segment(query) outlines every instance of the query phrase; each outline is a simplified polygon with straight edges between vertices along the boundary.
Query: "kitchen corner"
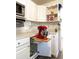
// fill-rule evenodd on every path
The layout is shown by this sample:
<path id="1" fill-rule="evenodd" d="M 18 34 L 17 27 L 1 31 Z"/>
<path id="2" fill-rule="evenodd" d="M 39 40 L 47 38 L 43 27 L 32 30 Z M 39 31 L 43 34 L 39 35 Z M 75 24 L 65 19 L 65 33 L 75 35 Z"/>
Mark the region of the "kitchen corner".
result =
<path id="1" fill-rule="evenodd" d="M 57 4 L 57 0 L 49 0 L 51 1 L 47 0 L 47 1 L 45 0 L 40 2 L 40 0 L 39 1 L 35 0 L 16 0 L 16 59 L 42 59 L 37 57 L 41 56 L 46 57 L 47 57 L 51 58 L 52 54 L 56 59 L 58 56 L 59 50 L 60 46 L 59 48 L 60 42 L 59 44 L 60 34 L 60 25 L 59 25 L 61 21 L 58 18 Z M 43 29 L 42 30 L 38 28 L 39 26 Z M 44 39 L 43 37 L 44 35 Z"/>

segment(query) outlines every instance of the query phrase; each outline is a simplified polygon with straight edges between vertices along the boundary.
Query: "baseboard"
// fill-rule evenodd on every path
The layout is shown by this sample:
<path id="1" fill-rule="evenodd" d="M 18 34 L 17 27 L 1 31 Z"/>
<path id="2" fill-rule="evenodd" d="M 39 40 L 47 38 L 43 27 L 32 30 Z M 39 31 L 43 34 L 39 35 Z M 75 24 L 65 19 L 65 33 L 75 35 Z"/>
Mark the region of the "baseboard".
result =
<path id="1" fill-rule="evenodd" d="M 46 58 L 51 59 L 51 57 L 45 56 L 38 55 L 36 59 L 42 58 Z"/>

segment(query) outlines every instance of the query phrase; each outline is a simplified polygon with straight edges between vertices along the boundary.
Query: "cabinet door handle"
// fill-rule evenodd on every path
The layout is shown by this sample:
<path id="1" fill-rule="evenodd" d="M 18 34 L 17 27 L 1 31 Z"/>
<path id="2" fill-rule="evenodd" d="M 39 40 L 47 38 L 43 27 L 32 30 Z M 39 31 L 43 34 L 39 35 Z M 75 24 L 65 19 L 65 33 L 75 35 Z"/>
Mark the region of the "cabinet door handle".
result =
<path id="1" fill-rule="evenodd" d="M 21 42 L 18 42 L 18 46 L 20 43 Z"/>

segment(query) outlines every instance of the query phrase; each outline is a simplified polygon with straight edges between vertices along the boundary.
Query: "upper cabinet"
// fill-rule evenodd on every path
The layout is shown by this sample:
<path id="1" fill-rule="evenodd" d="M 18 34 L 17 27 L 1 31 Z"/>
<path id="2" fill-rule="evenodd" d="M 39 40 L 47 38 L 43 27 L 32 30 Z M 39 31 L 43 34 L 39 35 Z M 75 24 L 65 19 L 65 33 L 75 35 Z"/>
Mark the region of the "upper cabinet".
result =
<path id="1" fill-rule="evenodd" d="M 53 0 L 55 1 L 52 1 L 48 3 L 44 4 L 44 5 L 46 8 L 46 20 L 49 21 L 53 22 L 58 21 L 58 11 L 57 2 L 58 4 L 57 0 Z"/>
<path id="2" fill-rule="evenodd" d="M 37 5 L 31 0 L 26 0 L 26 4 L 25 13 L 26 20 L 30 20 L 35 21 L 37 20 Z"/>
<path id="3" fill-rule="evenodd" d="M 41 6 L 39 5 L 37 9 L 37 13 L 38 15 L 37 16 L 38 20 L 36 21 L 46 21 L 46 7 L 42 5 Z"/>
<path id="4" fill-rule="evenodd" d="M 41 5 L 38 4 L 37 7 L 37 21 L 39 21 L 50 22 L 54 21 L 52 22 L 59 21 L 58 18 L 58 11 L 57 4 L 57 0 L 54 0 L 49 2 L 42 4 L 44 3 L 40 3 Z M 37 0 L 35 0 L 35 1 L 36 1 Z M 46 0 L 44 0 L 44 1 L 45 1 Z"/>
<path id="5" fill-rule="evenodd" d="M 32 20 L 32 21 L 41 21 L 41 22 L 44 21 L 47 22 L 49 19 L 50 21 L 54 21 L 52 19 L 56 19 L 56 22 L 58 18 L 57 18 L 58 12 L 57 12 L 57 6 L 56 5 L 57 5 L 57 0 L 55 0 L 53 1 L 51 0 L 51 2 L 47 2 L 43 4 L 43 2 L 42 5 L 40 5 L 34 2 L 34 0 L 17 0 L 18 2 L 20 2 L 25 5 L 25 20 Z M 36 0 L 35 0 L 36 1 Z M 45 1 L 45 0 L 44 1 Z M 42 1 L 41 1 L 42 2 Z M 40 4 L 41 4 L 41 3 Z M 53 14 L 52 14 L 53 13 Z"/>

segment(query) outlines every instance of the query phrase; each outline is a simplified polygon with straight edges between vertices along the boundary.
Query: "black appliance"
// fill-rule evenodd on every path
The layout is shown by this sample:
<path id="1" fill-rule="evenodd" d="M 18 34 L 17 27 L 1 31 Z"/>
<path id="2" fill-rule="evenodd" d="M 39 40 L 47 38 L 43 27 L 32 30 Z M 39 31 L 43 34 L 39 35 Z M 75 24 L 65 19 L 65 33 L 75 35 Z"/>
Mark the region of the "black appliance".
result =
<path id="1" fill-rule="evenodd" d="M 16 2 L 16 15 L 23 16 L 25 16 L 25 6 L 22 4 L 18 2 Z"/>
<path id="2" fill-rule="evenodd" d="M 38 44 L 34 43 L 34 40 L 31 36 L 30 41 L 30 57 L 32 57 L 36 52 L 37 54 L 37 45 Z"/>

